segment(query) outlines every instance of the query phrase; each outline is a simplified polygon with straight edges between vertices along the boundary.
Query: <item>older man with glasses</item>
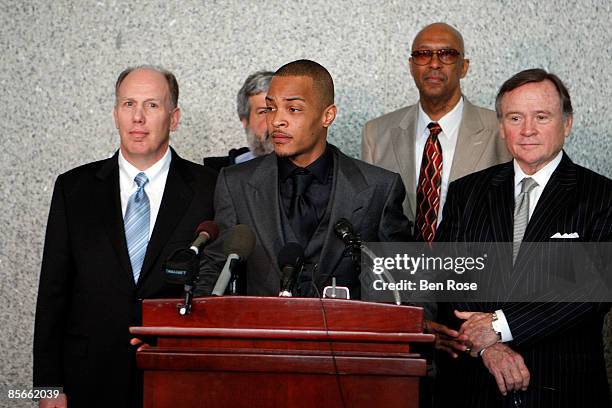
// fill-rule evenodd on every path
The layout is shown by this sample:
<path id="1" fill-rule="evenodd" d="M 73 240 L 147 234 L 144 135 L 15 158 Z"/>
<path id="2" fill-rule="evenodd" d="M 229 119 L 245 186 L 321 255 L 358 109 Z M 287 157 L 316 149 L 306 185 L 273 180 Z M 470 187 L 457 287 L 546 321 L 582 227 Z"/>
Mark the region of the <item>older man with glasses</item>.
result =
<path id="1" fill-rule="evenodd" d="M 462 95 L 460 81 L 468 73 L 469 61 L 465 56 L 463 37 L 454 27 L 444 23 L 434 23 L 423 28 L 414 39 L 409 64 L 411 74 L 419 91 L 419 102 L 387 114 L 366 123 L 363 134 L 361 159 L 400 174 L 406 187 L 407 194 L 404 204 L 404 213 L 415 224 L 414 235 L 418 240 L 431 242 L 442 217 L 442 211 L 449 182 L 466 175 L 510 159 L 508 152 L 498 136 L 498 125 L 493 111 L 475 106 Z"/>

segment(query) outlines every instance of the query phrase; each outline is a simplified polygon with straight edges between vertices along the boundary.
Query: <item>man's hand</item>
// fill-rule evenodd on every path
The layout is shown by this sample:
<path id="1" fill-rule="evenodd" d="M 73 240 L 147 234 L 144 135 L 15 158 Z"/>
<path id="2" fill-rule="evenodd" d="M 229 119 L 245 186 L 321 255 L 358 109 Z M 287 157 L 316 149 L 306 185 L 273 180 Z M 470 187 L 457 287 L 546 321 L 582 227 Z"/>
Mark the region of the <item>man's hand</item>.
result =
<path id="1" fill-rule="evenodd" d="M 424 320 L 424 332 L 436 335 L 435 336 L 435 348 L 447 352 L 451 357 L 456 358 L 458 357 L 457 351 L 461 352 L 465 352 L 467 348 L 464 344 L 457 340 L 460 332 L 453 330 L 442 324 L 427 320 Z"/>
<path id="2" fill-rule="evenodd" d="M 505 397 L 509 391 L 518 390 L 526 391 L 530 381 L 530 374 L 521 355 L 503 343 L 497 343 L 483 350 L 482 359 L 484 364 L 492 375 L 494 376 L 500 391 Z"/>
<path id="3" fill-rule="evenodd" d="M 470 347 L 470 356 L 477 357 L 479 352 L 483 349 L 488 347 L 496 343 L 500 340 L 498 334 L 493 330 L 492 323 L 492 313 L 470 312 L 466 312 L 454 311 L 457 317 L 466 321 L 461 325 L 458 339 L 466 344 Z"/>
<path id="4" fill-rule="evenodd" d="M 67 401 L 66 394 L 62 393 L 57 397 L 55 398 L 44 398 L 39 400 L 39 408 L 67 408 Z"/>
<path id="5" fill-rule="evenodd" d="M 137 338 L 133 338 L 130 340 L 130 344 L 133 346 L 138 346 L 137 350 L 135 351 L 141 351 L 146 348 L 149 347 L 149 344 L 143 342 L 141 339 Z"/>

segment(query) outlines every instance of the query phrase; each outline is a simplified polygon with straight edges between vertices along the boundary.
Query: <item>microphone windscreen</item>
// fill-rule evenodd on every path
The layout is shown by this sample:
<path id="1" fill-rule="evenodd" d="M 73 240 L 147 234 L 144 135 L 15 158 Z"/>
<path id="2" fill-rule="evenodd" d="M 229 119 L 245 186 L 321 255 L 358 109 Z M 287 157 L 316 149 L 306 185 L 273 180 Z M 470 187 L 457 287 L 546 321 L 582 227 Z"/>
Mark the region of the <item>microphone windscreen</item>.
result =
<path id="1" fill-rule="evenodd" d="M 254 234 L 248 226 L 243 224 L 238 224 L 231 228 L 224 243 L 224 253 L 226 257 L 231 254 L 235 254 L 239 256 L 241 260 L 246 260 L 254 249 L 256 239 Z"/>
<path id="2" fill-rule="evenodd" d="M 205 232 L 209 235 L 208 241 L 209 243 L 213 241 L 217 238 L 219 233 L 219 229 L 217 225 L 214 221 L 204 221 L 198 225 L 195 232 L 197 237 L 201 232 Z"/>
<path id="3" fill-rule="evenodd" d="M 303 247 L 299 244 L 294 242 L 290 242 L 285 245 L 279 252 L 277 257 L 278 265 L 281 270 L 286 266 L 291 266 L 295 267 L 302 262 L 304 254 Z"/>
<path id="4" fill-rule="evenodd" d="M 353 235 L 353 229 L 352 225 L 348 220 L 344 218 L 340 218 L 334 225 L 334 230 L 338 238 L 342 239 L 346 243 L 349 238 Z"/>

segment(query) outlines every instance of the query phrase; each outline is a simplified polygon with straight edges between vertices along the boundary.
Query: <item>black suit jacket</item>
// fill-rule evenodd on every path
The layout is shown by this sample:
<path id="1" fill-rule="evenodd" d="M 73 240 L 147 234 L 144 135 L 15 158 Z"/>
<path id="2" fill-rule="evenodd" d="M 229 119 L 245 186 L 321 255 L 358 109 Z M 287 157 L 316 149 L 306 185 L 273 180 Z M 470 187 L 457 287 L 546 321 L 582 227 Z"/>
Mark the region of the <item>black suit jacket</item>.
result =
<path id="1" fill-rule="evenodd" d="M 204 166 L 212 168 L 218 172 L 224 167 L 230 166 L 235 164 L 236 157 L 248 152 L 250 148 L 246 147 L 236 149 L 232 149 L 229 151 L 227 156 L 223 156 L 205 157 L 203 161 Z"/>
<path id="2" fill-rule="evenodd" d="M 527 407 L 607 407 L 609 403 L 601 333 L 603 318 L 610 305 L 590 303 L 503 303 L 499 304 L 467 303 L 441 305 L 440 320 L 457 328 L 460 322 L 453 319 L 452 309 L 489 312 L 501 308 L 507 318 L 514 340 L 507 344 L 522 355 L 531 374 L 530 388 L 523 396 Z M 542 193 L 526 229 L 523 242 L 554 241 L 550 238 L 557 233 L 578 233 L 582 242 L 610 242 L 612 238 L 612 181 L 572 162 L 565 153 Z M 450 185 L 442 223 L 436 239 L 443 242 L 512 242 L 514 198 L 514 169 L 511 161 L 459 179 Z M 477 407 L 514 406 L 511 395 L 502 399 L 493 378 L 480 359 L 463 356 L 454 361 L 440 355 L 440 369 L 437 387 L 438 406 L 456 406 Z M 539 257 L 533 246 L 522 246 L 515 264 L 515 272 L 529 262 L 539 262 L 535 269 L 543 275 L 554 273 L 550 266 L 554 260 Z"/>
<path id="3" fill-rule="evenodd" d="M 277 255 L 284 245 L 291 241 L 290 237 L 284 237 L 279 195 L 277 158 L 273 153 L 235 166 L 224 168 L 220 173 L 215 193 L 216 220 L 222 232 L 220 238 L 204 251 L 205 260 L 202 264 L 198 293 L 204 295 L 210 293 L 225 260 L 222 254 L 223 241 L 227 230 L 237 224 L 246 224 L 254 231 L 257 245 L 247 261 L 247 294 L 277 296 L 280 288 L 280 272 L 277 262 Z M 317 240 L 322 244 L 313 281 L 320 290 L 332 276 L 336 277 L 339 285 L 351 287 L 351 296 L 359 295 L 359 284 L 350 257 L 343 257 L 344 245 L 334 232 L 333 225 L 340 218 L 347 218 L 364 241 L 410 241 L 411 225 L 401 210 L 405 191 L 399 175 L 346 156 L 330 144 L 334 157 L 333 184 L 330 197 L 329 222 L 325 229 L 319 226 L 310 241 Z"/>
<path id="4" fill-rule="evenodd" d="M 167 285 L 162 274 L 162 262 L 177 248 L 186 247 L 193 240 L 195 227 L 202 221 L 213 217 L 212 195 L 216 177 L 212 171 L 181 158 L 172 150 L 172 157 L 161 205 L 149 243 L 138 284 L 134 283 L 126 242 L 120 200 L 118 154 L 109 159 L 84 165 L 59 176 L 55 185 L 47 228 L 36 311 L 34 342 L 34 386 L 63 386 L 69 398 L 69 407 L 92 406 L 134 407 L 138 405 L 139 384 L 128 327 L 141 324 L 141 299 L 180 296 L 182 288 Z"/>

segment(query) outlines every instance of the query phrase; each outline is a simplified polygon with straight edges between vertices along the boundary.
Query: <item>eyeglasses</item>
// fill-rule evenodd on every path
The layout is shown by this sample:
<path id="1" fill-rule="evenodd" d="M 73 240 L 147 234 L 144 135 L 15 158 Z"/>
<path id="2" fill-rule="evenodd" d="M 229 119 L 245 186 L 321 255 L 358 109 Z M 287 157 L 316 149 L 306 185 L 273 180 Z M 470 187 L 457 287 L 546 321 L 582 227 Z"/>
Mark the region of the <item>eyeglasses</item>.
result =
<path id="1" fill-rule="evenodd" d="M 456 63 L 458 59 L 461 54 L 458 50 L 452 49 L 441 49 L 437 50 L 416 50 L 411 52 L 412 60 L 416 65 L 426 65 L 430 63 L 432 59 L 434 54 L 437 55 L 439 60 L 444 64 L 448 65 Z"/>

